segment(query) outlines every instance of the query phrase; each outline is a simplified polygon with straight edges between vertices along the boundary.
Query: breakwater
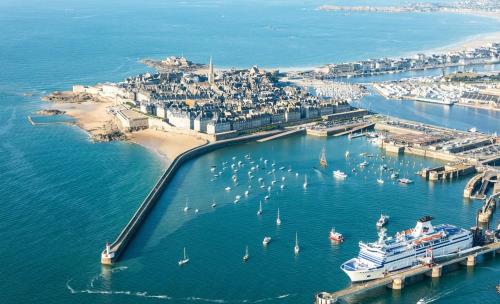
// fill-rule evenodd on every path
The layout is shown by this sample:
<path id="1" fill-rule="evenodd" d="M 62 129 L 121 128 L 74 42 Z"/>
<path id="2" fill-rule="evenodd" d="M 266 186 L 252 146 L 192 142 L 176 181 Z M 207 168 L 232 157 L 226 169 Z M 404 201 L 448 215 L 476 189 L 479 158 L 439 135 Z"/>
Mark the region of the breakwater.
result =
<path id="1" fill-rule="evenodd" d="M 275 130 L 266 132 L 244 136 L 232 139 L 224 140 L 203 145 L 189 150 L 176 157 L 146 197 L 132 217 L 120 233 L 114 242 L 106 245 L 105 249 L 101 252 L 101 263 L 104 265 L 112 265 L 117 261 L 134 235 L 138 230 L 149 212 L 161 196 L 165 188 L 175 175 L 177 171 L 185 162 L 212 151 L 232 145 L 260 139 L 276 135 L 284 131 L 279 130 Z"/>

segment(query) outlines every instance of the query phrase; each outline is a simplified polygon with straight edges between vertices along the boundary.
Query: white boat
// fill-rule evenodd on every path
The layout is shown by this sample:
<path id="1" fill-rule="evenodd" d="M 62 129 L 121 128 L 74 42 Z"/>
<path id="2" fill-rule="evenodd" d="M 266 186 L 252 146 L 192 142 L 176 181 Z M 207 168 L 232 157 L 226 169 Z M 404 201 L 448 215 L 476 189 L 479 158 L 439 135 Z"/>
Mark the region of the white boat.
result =
<path id="1" fill-rule="evenodd" d="M 381 215 L 379 219 L 376 224 L 377 229 L 378 228 L 381 228 L 387 224 L 389 220 L 390 217 L 386 215 L 382 214 Z"/>
<path id="2" fill-rule="evenodd" d="M 184 213 L 185 212 L 189 211 L 190 208 L 188 204 L 188 200 L 186 200 L 185 207 L 183 209 Z"/>
<path id="3" fill-rule="evenodd" d="M 297 176 L 298 178 L 299 174 L 298 171 L 297 173 L 296 171 L 295 176 Z"/>
<path id="4" fill-rule="evenodd" d="M 298 235 L 296 231 L 296 236 L 294 249 L 294 253 L 297 255 L 299 253 L 300 249 L 298 242 Z"/>
<path id="5" fill-rule="evenodd" d="M 182 266 L 188 263 L 189 261 L 189 259 L 186 253 L 186 249 L 184 246 L 184 254 L 182 259 L 178 261 L 178 265 L 181 266 Z"/>
<path id="6" fill-rule="evenodd" d="M 259 204 L 259 210 L 257 211 L 257 215 L 262 215 L 263 212 L 262 207 L 262 201 L 260 201 Z"/>
<path id="7" fill-rule="evenodd" d="M 348 152 L 347 150 L 345 153 L 345 158 L 348 158 L 350 154 L 349 150 Z"/>
<path id="8" fill-rule="evenodd" d="M 369 163 L 367 161 L 363 161 L 363 162 L 359 164 L 360 169 L 361 168 L 365 168 L 364 167 L 368 166 Z"/>
<path id="9" fill-rule="evenodd" d="M 217 205 L 214 199 L 211 205 L 212 208 L 216 208 Z"/>
<path id="10" fill-rule="evenodd" d="M 270 187 L 272 186 L 268 186 L 267 191 L 270 192 L 272 188 Z"/>
<path id="11" fill-rule="evenodd" d="M 425 300 L 422 298 L 420 299 L 415 303 L 418 304 L 426 304 Z"/>
<path id="12" fill-rule="evenodd" d="M 225 188 L 226 191 L 230 191 L 231 189 L 232 188 L 228 186 L 226 187 Z"/>
<path id="13" fill-rule="evenodd" d="M 263 180 L 262 176 L 261 178 L 260 176 L 258 179 L 258 182 L 262 182 Z"/>
<path id="14" fill-rule="evenodd" d="M 266 200 L 267 200 L 271 197 L 268 195 L 267 195 L 263 198 Z"/>
<path id="15" fill-rule="evenodd" d="M 399 174 L 397 172 L 393 172 L 395 173 L 392 173 L 390 177 L 392 178 L 390 179 L 395 179 L 399 177 Z"/>
<path id="16" fill-rule="evenodd" d="M 195 209 L 195 213 L 198 213 L 199 211 L 199 209 Z"/>
<path id="17" fill-rule="evenodd" d="M 410 184 L 414 182 L 410 179 L 406 178 L 402 178 L 398 180 L 400 182 L 398 183 L 405 184 Z"/>
<path id="18" fill-rule="evenodd" d="M 335 170 L 334 172 L 333 170 L 333 176 L 337 179 L 346 179 L 347 177 L 347 175 L 343 172 L 339 170 Z"/>
<path id="19" fill-rule="evenodd" d="M 306 189 L 308 185 L 307 177 L 307 173 L 305 176 L 304 184 L 303 182 L 303 188 Z"/>
<path id="20" fill-rule="evenodd" d="M 384 180 L 380 178 L 378 178 L 377 181 L 378 184 L 384 184 Z"/>
<path id="21" fill-rule="evenodd" d="M 282 176 L 281 180 L 284 181 L 285 181 L 286 177 L 285 179 L 285 176 Z"/>
<path id="22" fill-rule="evenodd" d="M 279 225 L 277 226 L 281 225 L 280 212 L 278 207 L 277 214 L 276 224 Z"/>
<path id="23" fill-rule="evenodd" d="M 249 257 L 248 246 L 246 246 L 245 255 L 243 257 L 243 262 L 244 262 L 248 261 Z"/>
<path id="24" fill-rule="evenodd" d="M 285 185 L 283 183 L 280 187 L 280 189 L 284 189 L 285 187 Z"/>
<path id="25" fill-rule="evenodd" d="M 271 241 L 271 237 L 267 236 L 265 237 L 264 238 L 262 243 L 264 244 L 262 245 L 268 245 Z"/>
<path id="26" fill-rule="evenodd" d="M 250 192 L 248 191 L 250 190 L 246 190 L 244 194 L 246 196 L 248 196 Z"/>
<path id="27" fill-rule="evenodd" d="M 429 249 L 433 251 L 433 257 L 438 258 L 449 254 L 466 250 L 472 247 L 473 241 L 473 235 L 471 231 L 447 224 L 443 224 L 435 226 L 431 224 L 432 217 L 425 216 L 418 220 L 415 228 L 406 230 L 399 232 L 393 237 L 387 237 L 385 233 L 385 229 L 381 229 L 378 235 L 379 237 L 377 241 L 370 243 L 359 242 L 360 251 L 357 257 L 351 259 L 342 264 L 341 269 L 348 275 L 352 282 L 358 282 L 382 278 L 388 273 L 415 266 L 421 264 L 420 259 L 426 256 Z"/>
<path id="28" fill-rule="evenodd" d="M 284 166 L 283 166 L 278 169 L 282 171 L 286 168 Z"/>

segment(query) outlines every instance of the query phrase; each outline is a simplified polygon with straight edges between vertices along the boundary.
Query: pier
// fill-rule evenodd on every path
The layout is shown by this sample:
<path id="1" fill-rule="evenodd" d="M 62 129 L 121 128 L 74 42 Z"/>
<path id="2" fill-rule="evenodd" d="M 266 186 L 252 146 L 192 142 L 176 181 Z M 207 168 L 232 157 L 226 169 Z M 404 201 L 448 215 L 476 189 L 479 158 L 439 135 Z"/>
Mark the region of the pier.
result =
<path id="1" fill-rule="evenodd" d="M 106 265 L 111 265 L 115 264 L 135 234 L 140 228 L 149 213 L 161 196 L 165 188 L 175 175 L 176 171 L 186 162 L 211 151 L 232 145 L 260 139 L 279 134 L 283 132 L 274 130 L 266 132 L 243 136 L 237 138 L 219 141 L 197 147 L 187 151 L 176 157 L 171 164 L 160 178 L 146 197 L 132 217 L 120 233 L 114 242 L 106 245 L 105 249 L 101 252 L 101 264 Z"/>
<path id="2" fill-rule="evenodd" d="M 304 128 L 295 128 L 278 134 L 260 139 L 257 140 L 257 142 L 264 142 L 280 138 L 296 134 L 304 134 L 306 133 L 306 129 Z"/>
<path id="3" fill-rule="evenodd" d="M 442 276 L 443 269 L 451 265 L 460 264 L 470 267 L 475 266 L 478 257 L 486 254 L 500 252 L 500 242 L 498 241 L 479 247 L 474 247 L 472 251 L 468 253 L 442 263 L 427 265 L 423 264 L 407 269 L 389 274 L 382 278 L 369 281 L 365 283 L 354 284 L 344 289 L 330 293 L 326 292 L 318 293 L 315 298 L 317 304 L 333 304 L 344 298 L 360 294 L 373 289 L 387 286 L 392 289 L 403 289 L 405 285 L 405 281 L 413 277 L 421 275 L 426 275 L 434 278 Z"/>
<path id="4" fill-rule="evenodd" d="M 307 128 L 307 135 L 323 137 L 334 135 L 337 136 L 346 135 L 350 133 L 355 129 L 360 130 L 371 128 L 375 125 L 374 123 L 360 122 L 352 122 L 354 123 L 337 124 L 333 124 L 330 126 L 323 127 Z"/>

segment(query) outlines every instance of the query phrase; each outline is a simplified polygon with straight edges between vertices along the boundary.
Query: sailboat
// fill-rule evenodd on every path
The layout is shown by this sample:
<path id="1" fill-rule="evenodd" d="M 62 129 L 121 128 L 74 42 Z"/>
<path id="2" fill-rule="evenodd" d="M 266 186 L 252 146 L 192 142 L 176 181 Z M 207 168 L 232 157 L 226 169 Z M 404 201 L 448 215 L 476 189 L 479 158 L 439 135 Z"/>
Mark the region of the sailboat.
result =
<path id="1" fill-rule="evenodd" d="M 378 179 L 377 178 L 377 183 L 382 184 L 384 183 L 384 180 L 382 178 L 382 170 L 380 170 L 380 175 Z"/>
<path id="2" fill-rule="evenodd" d="M 243 257 L 243 262 L 244 262 L 248 261 L 249 257 L 248 248 L 248 246 L 246 246 L 245 255 Z"/>
<path id="3" fill-rule="evenodd" d="M 296 231 L 296 237 L 294 249 L 294 252 L 297 256 L 298 252 L 299 254 L 300 248 L 298 244 L 298 234 Z"/>
<path id="4" fill-rule="evenodd" d="M 351 152 L 347 151 L 345 153 L 345 158 L 348 158 L 350 153 Z"/>
<path id="5" fill-rule="evenodd" d="M 262 201 L 260 201 L 259 204 L 259 210 L 257 211 L 257 215 L 262 215 L 263 212 L 262 207 Z"/>
<path id="6" fill-rule="evenodd" d="M 214 199 L 213 200 L 211 207 L 214 208 L 217 206 L 217 205 Z"/>
<path id="7" fill-rule="evenodd" d="M 323 148 L 321 152 L 320 159 L 320 163 L 321 167 L 326 167 L 327 165 L 326 154 L 326 150 L 323 146 Z"/>
<path id="8" fill-rule="evenodd" d="M 178 265 L 181 266 L 182 266 L 190 261 L 189 260 L 189 259 L 186 254 L 186 249 L 184 246 L 184 254 L 182 259 L 178 261 Z"/>
<path id="9" fill-rule="evenodd" d="M 277 216 L 276 223 L 278 226 L 281 225 L 281 222 L 279 209 L 278 207 Z"/>
<path id="10" fill-rule="evenodd" d="M 190 209 L 188 204 L 188 200 L 186 200 L 186 203 L 184 208 L 183 209 L 184 212 L 186 212 Z"/>
<path id="11" fill-rule="evenodd" d="M 307 175 L 306 173 L 305 178 L 303 185 L 303 188 L 306 189 L 308 185 L 307 179 Z"/>

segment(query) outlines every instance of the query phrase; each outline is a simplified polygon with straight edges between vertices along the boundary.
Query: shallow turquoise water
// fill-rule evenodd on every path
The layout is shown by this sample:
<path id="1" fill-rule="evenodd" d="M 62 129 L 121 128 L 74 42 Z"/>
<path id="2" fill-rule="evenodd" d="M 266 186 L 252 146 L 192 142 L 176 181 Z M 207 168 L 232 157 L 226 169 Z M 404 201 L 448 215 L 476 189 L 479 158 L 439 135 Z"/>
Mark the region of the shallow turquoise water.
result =
<path id="1" fill-rule="evenodd" d="M 348 146 L 355 157 L 361 151 L 378 151 L 360 139 L 349 144 L 345 139 L 320 140 L 306 137 L 295 137 L 262 144 L 249 144 L 215 152 L 193 161 L 183 167 L 118 266 L 110 271 L 99 266 L 99 254 L 106 240 L 112 240 L 127 221 L 164 168 L 160 160 L 143 148 L 127 143 L 92 144 L 85 133 L 75 127 L 56 125 L 33 127 L 25 117 L 41 107 L 40 95 L 53 90 L 64 90 L 76 83 L 91 84 L 102 81 L 117 81 L 146 69 L 136 62 L 139 58 L 183 54 L 197 61 L 205 61 L 211 54 L 218 66 L 308 66 L 329 62 L 381 56 L 394 56 L 456 42 L 463 36 L 499 30 L 499 23 L 486 19 L 449 15 L 378 15 L 354 14 L 350 16 L 314 11 L 321 1 L 267 1 L 237 2 L 179 1 L 138 3 L 131 1 L 69 3 L 65 1 L 9 1 L 0 2 L 0 176 L 0 246 L 2 303 L 122 303 L 155 302 L 206 302 L 202 299 L 241 302 L 245 300 L 278 303 L 309 302 L 316 291 L 335 289 L 347 285 L 347 278 L 337 269 L 340 263 L 355 254 L 357 241 L 374 239 L 374 223 L 381 211 L 392 214 L 391 231 L 413 225 L 416 218 L 426 213 L 434 214 L 439 221 L 470 226 L 477 204 L 464 203 L 460 197 L 465 180 L 448 183 L 429 184 L 419 180 L 408 188 L 388 183 L 378 187 L 374 174 L 351 177 L 344 183 L 334 183 L 330 173 L 320 176 L 312 170 L 322 146 L 326 145 L 332 168 L 346 166 L 341 158 Z M 257 200 L 263 193 L 254 193 L 239 205 L 233 205 L 234 191 L 228 194 L 222 190 L 229 182 L 229 175 L 214 183 L 210 182 L 209 166 L 245 153 L 270 158 L 310 177 L 310 187 L 305 193 L 300 186 L 302 178 L 287 177 L 287 191 L 273 194 L 260 221 L 255 216 Z M 366 303 L 406 303 L 429 293 L 443 296 L 435 303 L 453 303 L 459 299 L 486 303 L 496 298 L 491 287 L 498 275 L 498 265 L 485 262 L 471 273 L 457 272 L 438 283 L 426 281 L 407 289 L 400 295 L 385 291 L 355 301 Z M 450 114 L 447 120 L 449 126 L 460 128 L 479 126 L 484 116 L 464 124 L 464 117 L 473 117 L 467 110 L 461 115 Z M 345 234 L 349 241 L 333 248 L 325 237 L 333 224 Z M 184 269 L 179 269 L 176 264 L 184 245 L 193 261 Z M 186 197 L 201 211 L 197 216 L 180 213 Z M 416 120 L 440 113 L 431 107 L 418 108 Z M 292 252 L 295 230 L 299 233 L 302 251 L 296 259 Z M 266 232 L 276 238 L 267 251 L 259 243 Z M 278 230 L 273 223 L 277 206 L 282 207 L 283 225 Z M 247 265 L 240 264 L 245 244 L 250 246 L 251 259 Z M 220 207 L 212 211 L 208 207 L 214 196 Z M 493 121 L 483 123 L 489 130 L 499 125 Z M 428 161 L 410 158 L 410 164 Z M 403 117 L 412 109 L 401 110 Z M 29 91 L 35 96 L 22 96 Z"/>

